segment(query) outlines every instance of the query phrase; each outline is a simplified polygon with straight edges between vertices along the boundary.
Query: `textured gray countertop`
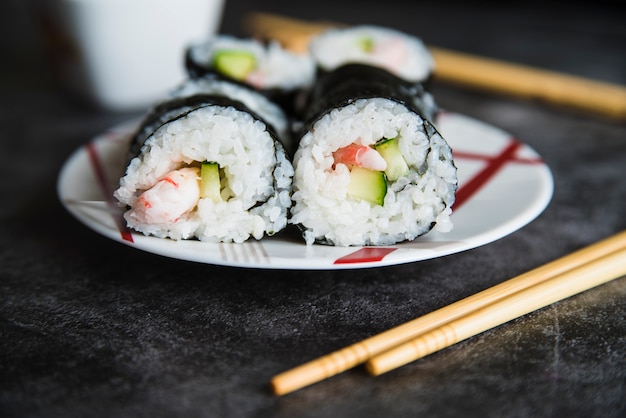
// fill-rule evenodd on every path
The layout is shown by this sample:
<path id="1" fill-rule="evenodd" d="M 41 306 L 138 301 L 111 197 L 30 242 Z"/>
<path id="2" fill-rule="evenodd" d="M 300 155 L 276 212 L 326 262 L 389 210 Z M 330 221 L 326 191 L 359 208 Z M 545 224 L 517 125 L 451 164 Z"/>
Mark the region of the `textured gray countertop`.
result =
<path id="1" fill-rule="evenodd" d="M 500 127 L 536 150 L 550 167 L 554 178 L 554 196 L 545 211 L 535 221 L 489 245 L 433 260 L 372 269 L 305 271 L 243 269 L 192 263 L 149 254 L 114 242 L 83 226 L 62 207 L 56 193 L 56 179 L 63 164 L 74 150 L 107 128 L 142 113 L 113 113 L 86 108 L 66 99 L 54 86 L 23 2 L 9 1 L 0 6 L 3 60 L 0 99 L 3 130 L 0 143 L 0 305 L 0 416 L 7 417 L 383 417 L 617 417 L 626 415 L 626 280 L 621 278 L 498 327 L 375 379 L 359 368 L 283 397 L 272 396 L 267 382 L 275 374 L 385 330 L 484 289 L 626 228 L 626 129 L 624 122 L 550 105 L 435 83 L 432 90 L 439 105 Z M 422 6 L 412 2 L 336 2 L 231 1 L 227 3 L 221 30 L 240 35 L 240 18 L 248 10 L 265 10 L 304 18 L 387 25 L 418 35 L 428 44 L 626 85 L 626 14 L 618 10 L 618 2 L 569 2 L 566 6 L 526 5 L 472 6 L 446 1 Z"/>

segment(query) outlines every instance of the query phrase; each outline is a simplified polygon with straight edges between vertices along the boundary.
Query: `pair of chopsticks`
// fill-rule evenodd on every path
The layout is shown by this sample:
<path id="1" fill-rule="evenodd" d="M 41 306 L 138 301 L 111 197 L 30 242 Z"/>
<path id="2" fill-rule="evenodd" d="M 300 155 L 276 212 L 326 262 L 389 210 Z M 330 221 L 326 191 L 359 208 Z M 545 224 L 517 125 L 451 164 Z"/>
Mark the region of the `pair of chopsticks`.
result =
<path id="1" fill-rule="evenodd" d="M 484 58 L 432 46 L 428 46 L 435 62 L 433 79 L 450 83 L 527 99 L 535 99 L 549 103 L 577 109 L 622 120 L 626 118 L 626 87 L 609 83 L 587 79 L 571 75 L 506 62 L 499 60 Z M 264 13 L 252 13 L 243 20 L 243 28 L 257 38 L 276 40 L 288 49 L 299 52 L 306 52 L 310 38 L 323 31 L 340 25 L 330 22 L 308 22 L 287 17 Z"/>
<path id="2" fill-rule="evenodd" d="M 283 395 L 333 376 L 364 363 L 371 375 L 380 375 L 420 358 L 551 304 L 626 275 L 626 230 L 617 234 L 454 303 L 384 332 L 277 375 L 271 381 L 271 388 L 276 395 Z"/>

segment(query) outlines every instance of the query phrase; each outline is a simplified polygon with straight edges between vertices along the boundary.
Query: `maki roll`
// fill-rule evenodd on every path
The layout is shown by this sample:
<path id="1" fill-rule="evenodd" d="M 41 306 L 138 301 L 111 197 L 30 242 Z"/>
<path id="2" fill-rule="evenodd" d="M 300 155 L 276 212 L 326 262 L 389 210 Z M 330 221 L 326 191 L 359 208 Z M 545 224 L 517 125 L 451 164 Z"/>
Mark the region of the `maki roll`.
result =
<path id="1" fill-rule="evenodd" d="M 309 87 L 313 81 L 315 74 L 315 67 L 309 55 L 294 53 L 284 48 L 277 42 L 262 43 L 254 39 L 245 39 L 224 35 L 220 35 L 201 43 L 192 44 L 187 50 L 185 57 L 185 64 L 189 77 L 194 78 L 210 75 L 244 84 L 261 92 L 271 99 L 282 106 L 284 110 L 291 110 L 299 92 Z"/>
<path id="2" fill-rule="evenodd" d="M 327 72 L 350 63 L 358 63 L 385 69 L 405 81 L 424 83 L 431 77 L 434 66 L 434 61 L 430 53 L 420 39 L 394 29 L 369 25 L 358 25 L 342 28 L 330 29 L 312 38 L 309 48 L 310 54 L 316 66 L 320 69 Z"/>
<path id="3" fill-rule="evenodd" d="M 383 69 L 397 77 L 396 82 L 404 85 L 406 93 L 410 95 L 425 115 L 433 120 L 438 109 L 432 95 L 426 90 L 434 69 L 434 59 L 420 38 L 389 28 L 370 25 L 358 25 L 346 27 L 330 29 L 312 38 L 309 47 L 309 52 L 318 72 L 322 73 L 329 72 L 348 64 L 360 64 Z"/>
<path id="4" fill-rule="evenodd" d="M 256 239 L 276 233 L 286 226 L 293 169 L 285 150 L 278 138 L 273 126 L 241 102 L 215 92 L 211 94 L 201 93 L 188 96 L 182 95 L 166 101 L 154 109 L 139 128 L 131 146 L 137 152 L 127 166 L 114 195 L 124 209 L 124 217 L 129 227 L 147 235 L 177 240 L 193 238 L 208 242 L 242 242 L 252 237 Z"/>
<path id="5" fill-rule="evenodd" d="M 344 65 L 321 76 L 310 98 L 308 120 L 294 157 L 293 202 L 290 222 L 300 227 L 307 245 L 315 242 L 340 246 L 363 245 L 386 245 L 413 239 L 434 229 L 443 232 L 451 230 L 450 214 L 457 186 L 457 177 L 450 147 L 431 122 L 415 104 L 402 82 L 385 70 L 361 64 Z"/>

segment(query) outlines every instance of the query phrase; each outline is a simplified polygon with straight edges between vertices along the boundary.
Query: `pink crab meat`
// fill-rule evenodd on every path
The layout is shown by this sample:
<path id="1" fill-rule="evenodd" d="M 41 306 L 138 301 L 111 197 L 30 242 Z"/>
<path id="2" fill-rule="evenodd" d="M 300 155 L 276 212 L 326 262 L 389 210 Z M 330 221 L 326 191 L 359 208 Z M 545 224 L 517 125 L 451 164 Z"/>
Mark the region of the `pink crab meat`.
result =
<path id="1" fill-rule="evenodd" d="M 260 71 L 253 71 L 248 74 L 246 78 L 246 82 L 252 86 L 258 89 L 262 89 L 265 88 L 266 80 L 266 74 Z"/>
<path id="2" fill-rule="evenodd" d="M 133 209 L 133 216 L 140 222 L 152 224 L 172 223 L 177 221 L 180 217 L 191 211 L 197 204 L 200 198 L 199 177 L 199 168 L 188 167 L 169 172 L 166 176 L 149 189 L 143 192 L 139 197 Z"/>
<path id="3" fill-rule="evenodd" d="M 401 38 L 393 37 L 376 44 L 374 48 L 373 54 L 375 57 L 377 62 L 387 68 L 392 69 L 392 70 L 401 66 L 405 63 L 408 54 L 405 42 Z"/>
<path id="4" fill-rule="evenodd" d="M 333 153 L 334 163 L 337 164 L 341 163 L 350 166 L 356 166 L 377 171 L 384 171 L 387 167 L 387 163 L 377 151 L 370 147 L 353 143 L 345 147 L 339 149 Z"/>

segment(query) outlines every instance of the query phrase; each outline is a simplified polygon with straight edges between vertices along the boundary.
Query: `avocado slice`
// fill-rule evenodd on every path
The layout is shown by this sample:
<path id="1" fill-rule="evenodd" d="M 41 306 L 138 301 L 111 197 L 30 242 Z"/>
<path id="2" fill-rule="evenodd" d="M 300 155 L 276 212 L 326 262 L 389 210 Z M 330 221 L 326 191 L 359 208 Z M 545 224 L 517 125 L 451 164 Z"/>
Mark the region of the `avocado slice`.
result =
<path id="1" fill-rule="evenodd" d="M 387 163 L 387 167 L 385 173 L 389 181 L 394 181 L 401 177 L 408 175 L 410 170 L 398 146 L 398 137 L 390 139 L 384 139 L 377 142 L 374 147 Z"/>
<path id="2" fill-rule="evenodd" d="M 387 191 L 387 185 L 384 172 L 380 171 L 376 171 L 360 167 L 354 166 L 350 172 L 350 184 L 349 182 L 347 193 L 351 196 L 358 199 L 365 200 L 376 205 L 383 205 L 385 196 Z"/>
<path id="3" fill-rule="evenodd" d="M 219 72 L 238 81 L 243 81 L 256 66 L 256 58 L 253 53 L 243 50 L 219 50 L 221 51 L 216 51 L 213 57 L 213 67 Z"/>
<path id="4" fill-rule="evenodd" d="M 214 162 L 203 162 L 201 166 L 200 178 L 200 194 L 201 198 L 210 198 L 215 202 L 221 201 L 220 189 L 221 189 L 219 169 L 219 164 Z"/>

